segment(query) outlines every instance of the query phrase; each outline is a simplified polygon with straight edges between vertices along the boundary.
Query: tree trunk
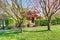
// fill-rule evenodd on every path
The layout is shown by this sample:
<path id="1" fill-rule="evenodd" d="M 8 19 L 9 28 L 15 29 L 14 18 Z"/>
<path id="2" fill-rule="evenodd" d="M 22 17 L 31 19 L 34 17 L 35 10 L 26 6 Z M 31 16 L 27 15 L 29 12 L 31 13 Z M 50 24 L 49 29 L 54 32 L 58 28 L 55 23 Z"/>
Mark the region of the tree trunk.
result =
<path id="1" fill-rule="evenodd" d="M 48 25 L 48 30 L 50 30 L 50 22 L 48 21 L 47 27 Z"/>
<path id="2" fill-rule="evenodd" d="M 20 31 L 22 34 L 23 30 L 22 32 L 22 27 L 20 27 Z"/>
<path id="3" fill-rule="evenodd" d="M 22 29 L 21 24 L 22 23 L 18 22 L 16 24 L 16 28 L 17 26 L 22 34 Z"/>
<path id="4" fill-rule="evenodd" d="M 19 23 L 18 22 L 18 27 L 21 33 L 22 33 L 22 26 L 21 25 L 23 24 Z"/>
<path id="5" fill-rule="evenodd" d="M 50 28 L 50 24 L 51 18 L 50 16 L 47 21 L 48 30 L 52 30 Z"/>
<path id="6" fill-rule="evenodd" d="M 21 34 L 23 32 L 22 29 L 23 19 L 22 21 L 18 22 L 18 26 L 20 30 Z"/>
<path id="7" fill-rule="evenodd" d="M 4 30 L 5 29 L 4 22 L 4 18 L 2 21 L 2 29 Z"/>

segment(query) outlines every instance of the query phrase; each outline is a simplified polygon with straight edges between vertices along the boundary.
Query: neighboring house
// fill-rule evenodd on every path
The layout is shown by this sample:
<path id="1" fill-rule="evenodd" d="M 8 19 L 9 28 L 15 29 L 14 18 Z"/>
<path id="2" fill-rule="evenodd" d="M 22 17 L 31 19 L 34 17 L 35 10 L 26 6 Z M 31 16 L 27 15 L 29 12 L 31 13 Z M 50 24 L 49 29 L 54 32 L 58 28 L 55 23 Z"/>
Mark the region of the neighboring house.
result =
<path id="1" fill-rule="evenodd" d="M 30 26 L 33 26 L 31 27 L 35 26 L 34 20 L 39 19 L 43 18 L 42 17 L 39 12 L 38 12 L 34 9 L 24 9 L 25 11 L 24 15 L 23 13 L 24 18 L 28 19 L 29 21 L 30 19 Z"/>
<path id="2" fill-rule="evenodd" d="M 40 15 L 41 14 L 37 12 L 33 9 L 29 10 L 31 9 L 25 9 L 25 13 L 23 15 L 25 18 L 30 20 L 30 19 L 34 18 L 35 19 L 39 19 L 43 17 Z"/>

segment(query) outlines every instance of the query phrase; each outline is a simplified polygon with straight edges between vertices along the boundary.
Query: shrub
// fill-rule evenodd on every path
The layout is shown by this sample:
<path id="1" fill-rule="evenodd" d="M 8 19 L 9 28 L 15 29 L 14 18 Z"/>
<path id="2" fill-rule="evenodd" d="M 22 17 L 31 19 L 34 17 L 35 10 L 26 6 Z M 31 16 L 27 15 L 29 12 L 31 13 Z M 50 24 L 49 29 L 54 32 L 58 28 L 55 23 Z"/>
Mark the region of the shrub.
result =
<path id="1" fill-rule="evenodd" d="M 6 19 L 5 24 L 6 22 L 6 27 L 9 28 L 13 27 L 15 24 L 13 19 Z"/>
<path id="2" fill-rule="evenodd" d="M 38 26 L 46 26 L 47 24 L 47 20 L 35 20 L 35 25 Z M 51 25 L 55 25 L 60 24 L 60 18 L 56 18 L 51 20 Z"/>
<path id="3" fill-rule="evenodd" d="M 56 17 L 55 20 L 56 18 L 57 24 L 60 24 L 60 17 Z"/>
<path id="4" fill-rule="evenodd" d="M 37 26 L 41 25 L 40 24 L 40 20 L 35 20 L 36 27 Z"/>
<path id="5" fill-rule="evenodd" d="M 40 20 L 40 26 L 46 26 L 47 24 L 47 20 Z"/>
<path id="6" fill-rule="evenodd" d="M 57 18 L 51 20 L 51 24 L 54 25 L 60 24 L 60 18 L 59 17 L 55 17 Z"/>
<path id="7" fill-rule="evenodd" d="M 28 26 L 29 28 L 29 20 L 24 19 L 23 22 L 23 27 L 27 27 Z"/>
<path id="8" fill-rule="evenodd" d="M 52 20 L 51 21 L 52 26 L 53 25 L 57 25 L 57 21 L 58 20 L 54 19 Z"/>
<path id="9" fill-rule="evenodd" d="M 47 24 L 47 20 L 35 20 L 36 27 L 37 26 L 46 26 Z"/>

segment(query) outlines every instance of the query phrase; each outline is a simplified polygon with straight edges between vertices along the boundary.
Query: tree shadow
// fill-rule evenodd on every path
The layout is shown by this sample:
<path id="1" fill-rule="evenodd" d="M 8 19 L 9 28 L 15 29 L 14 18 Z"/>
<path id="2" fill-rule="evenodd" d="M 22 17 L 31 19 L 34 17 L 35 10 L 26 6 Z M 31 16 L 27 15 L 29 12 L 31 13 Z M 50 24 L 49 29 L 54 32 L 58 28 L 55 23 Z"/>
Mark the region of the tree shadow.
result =
<path id="1" fill-rule="evenodd" d="M 0 31 L 0 36 L 11 36 L 15 34 L 19 34 L 21 32 L 19 31 L 2 31 L 1 33 Z"/>
<path id="2" fill-rule="evenodd" d="M 23 32 L 45 32 L 49 30 L 41 30 L 31 31 L 23 30 Z"/>
<path id="3" fill-rule="evenodd" d="M 19 30 L 17 31 L 0 31 L 0 37 L 5 36 L 6 37 L 7 36 L 11 36 L 21 33 Z M 45 32 L 49 30 L 39 30 L 33 31 L 23 30 L 23 32 Z"/>

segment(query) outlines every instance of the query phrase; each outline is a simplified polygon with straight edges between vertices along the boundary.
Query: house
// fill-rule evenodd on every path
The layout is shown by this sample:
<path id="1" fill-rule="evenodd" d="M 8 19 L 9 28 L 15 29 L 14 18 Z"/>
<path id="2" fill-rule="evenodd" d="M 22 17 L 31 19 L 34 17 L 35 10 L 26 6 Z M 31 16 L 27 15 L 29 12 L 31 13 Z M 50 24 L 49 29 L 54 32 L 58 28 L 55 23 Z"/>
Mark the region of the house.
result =
<path id="1" fill-rule="evenodd" d="M 23 15 L 25 18 L 31 20 L 33 17 L 36 21 L 36 19 L 39 19 L 43 17 L 40 15 L 41 14 L 37 12 L 33 9 L 25 9 L 25 13 Z M 27 10 L 28 10 L 28 11 L 27 12 Z"/>
<path id="2" fill-rule="evenodd" d="M 39 19 L 43 18 L 42 17 L 39 12 L 38 12 L 34 9 L 25 9 L 25 13 L 23 14 L 24 18 L 25 18 L 30 21 L 30 26 L 34 26 L 35 25 L 34 20 Z"/>

